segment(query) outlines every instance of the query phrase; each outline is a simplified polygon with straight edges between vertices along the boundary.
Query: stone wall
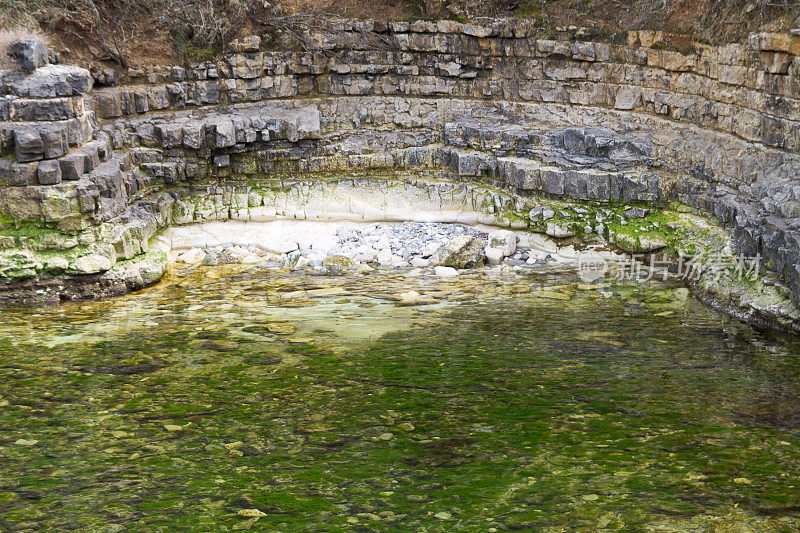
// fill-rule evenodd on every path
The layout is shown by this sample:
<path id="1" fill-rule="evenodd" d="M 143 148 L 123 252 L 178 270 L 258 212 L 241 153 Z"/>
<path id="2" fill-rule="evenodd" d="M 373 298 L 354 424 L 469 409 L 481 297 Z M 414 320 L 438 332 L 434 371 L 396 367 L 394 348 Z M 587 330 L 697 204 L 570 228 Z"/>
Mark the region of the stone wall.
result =
<path id="1" fill-rule="evenodd" d="M 23 272 L 28 277 L 102 273 L 121 260 L 133 259 L 147 250 L 147 240 L 161 226 L 172 223 L 182 190 L 223 186 L 243 191 L 256 182 L 354 171 L 387 173 L 413 169 L 439 169 L 450 179 L 485 183 L 519 194 L 597 202 L 665 203 L 676 200 L 699 209 L 730 227 L 736 249 L 748 255 L 759 253 L 800 302 L 800 126 L 800 37 L 780 34 L 755 34 L 747 43 L 713 47 L 697 44 L 690 55 L 656 48 L 649 32 L 630 33 L 625 44 L 583 41 L 580 32 L 561 35 L 562 40 L 540 38 L 540 31 L 522 22 L 501 21 L 480 25 L 446 22 L 382 23 L 354 20 L 311 36 L 319 44 L 316 51 L 263 50 L 258 36 L 233 43 L 238 52 L 197 66 L 131 72 L 131 85 L 92 90 L 89 72 L 75 67 L 44 64 L 31 72 L 0 74 L 0 216 L 78 236 L 78 247 L 62 242 L 52 249 L 73 253 L 65 265 L 35 264 Z M 235 209 L 199 216 L 246 218 L 248 212 Z M 10 279 L 20 270 L 17 265 L 0 273 Z M 20 253 L 20 237 L 4 246 Z M 589 229 L 606 238 L 602 225 Z"/>
<path id="2" fill-rule="evenodd" d="M 248 50 L 190 68 L 155 69 L 132 73 L 137 85 L 97 92 L 94 96 L 98 118 L 111 118 L 159 110 L 317 95 L 366 95 L 473 98 L 593 106 L 649 113 L 732 133 L 746 140 L 788 150 L 800 149 L 800 36 L 777 34 L 754 34 L 748 43 L 714 47 L 698 44 L 690 54 L 639 46 L 643 40 L 647 43 L 650 32 L 631 32 L 626 45 L 537 38 L 537 29 L 521 21 L 504 21 L 480 26 L 449 21 L 380 24 L 372 21 L 353 21 L 344 24 L 338 34 L 319 33 L 315 37 L 324 52 L 260 51 L 258 39 L 237 44 L 239 48 Z M 377 41 L 363 38 L 364 32 L 376 32 Z"/>

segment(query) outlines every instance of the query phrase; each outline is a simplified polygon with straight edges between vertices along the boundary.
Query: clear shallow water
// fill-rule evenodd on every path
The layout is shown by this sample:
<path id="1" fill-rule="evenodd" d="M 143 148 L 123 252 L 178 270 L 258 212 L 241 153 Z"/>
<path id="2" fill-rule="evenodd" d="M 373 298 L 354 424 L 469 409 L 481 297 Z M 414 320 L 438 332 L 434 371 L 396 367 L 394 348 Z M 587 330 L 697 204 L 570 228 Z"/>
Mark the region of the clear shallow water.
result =
<path id="1" fill-rule="evenodd" d="M 527 276 L 474 273 L 449 280 L 378 273 L 364 276 L 316 277 L 237 267 L 174 273 L 156 287 L 123 298 L 53 307 L 3 310 L 0 367 L 0 530 L 156 531 L 248 529 L 262 531 L 798 531 L 800 523 L 800 341 L 758 333 L 694 302 L 679 285 L 588 287 L 567 271 Z M 433 296 L 436 304 L 398 306 L 397 294 L 410 290 Z"/>

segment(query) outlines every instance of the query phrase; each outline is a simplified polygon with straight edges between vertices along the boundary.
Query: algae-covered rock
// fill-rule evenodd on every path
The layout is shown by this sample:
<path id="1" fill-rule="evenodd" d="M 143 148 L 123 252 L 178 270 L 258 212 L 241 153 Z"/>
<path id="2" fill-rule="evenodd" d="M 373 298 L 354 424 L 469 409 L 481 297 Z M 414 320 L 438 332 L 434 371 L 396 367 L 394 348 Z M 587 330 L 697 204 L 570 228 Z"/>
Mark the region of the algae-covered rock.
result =
<path id="1" fill-rule="evenodd" d="M 337 267 L 343 270 L 349 269 L 355 266 L 356 262 L 352 259 L 343 255 L 331 255 L 323 260 L 323 266 L 328 267 Z"/>
<path id="2" fill-rule="evenodd" d="M 636 236 L 625 234 L 617 234 L 614 238 L 614 244 L 624 251 L 631 254 L 646 253 L 656 251 L 666 247 L 667 243 L 659 237 L 653 237 L 645 235 Z"/>
<path id="3" fill-rule="evenodd" d="M 569 225 L 555 222 L 547 222 L 545 233 L 549 236 L 556 238 L 564 238 L 571 237 L 576 235 L 576 233 Z"/>

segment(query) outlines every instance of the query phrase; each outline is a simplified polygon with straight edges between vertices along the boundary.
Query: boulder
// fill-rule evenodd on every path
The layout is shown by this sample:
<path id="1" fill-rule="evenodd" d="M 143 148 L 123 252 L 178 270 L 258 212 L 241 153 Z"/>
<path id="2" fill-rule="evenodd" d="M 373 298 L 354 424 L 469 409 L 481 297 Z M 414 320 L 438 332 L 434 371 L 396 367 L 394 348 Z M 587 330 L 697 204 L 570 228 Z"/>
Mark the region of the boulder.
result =
<path id="1" fill-rule="evenodd" d="M 461 269 L 466 268 L 473 268 L 483 266 L 484 262 L 484 252 L 485 244 L 483 240 L 467 235 L 463 235 L 452 238 L 444 244 L 440 246 L 430 259 L 431 264 L 435 266 L 443 266 Z"/>
<path id="2" fill-rule="evenodd" d="M 92 77 L 86 69 L 77 66 L 61 65 L 46 65 L 27 75 L 17 74 L 10 80 L 9 87 L 10 91 L 17 96 L 35 98 L 46 98 L 74 96 L 88 93 L 92 87 Z"/>
<path id="3" fill-rule="evenodd" d="M 33 38 L 20 39 L 11 43 L 9 50 L 10 55 L 19 63 L 22 68 L 28 71 L 32 71 L 49 63 L 49 51 L 42 40 Z"/>
<path id="4" fill-rule="evenodd" d="M 328 267 L 337 267 L 342 270 L 346 270 L 351 268 L 355 266 L 356 262 L 348 257 L 339 254 L 326 257 L 323 261 L 323 266 Z"/>
<path id="5" fill-rule="evenodd" d="M 489 233 L 488 238 L 488 247 L 500 249 L 502 253 L 502 257 L 507 257 L 511 255 L 516 251 L 517 243 L 517 237 L 514 232 L 507 230 L 500 230 Z"/>
<path id="6" fill-rule="evenodd" d="M 545 231 L 546 235 L 557 238 L 566 238 L 570 237 L 575 236 L 576 232 L 572 228 L 567 225 L 554 222 L 548 222 Z"/>

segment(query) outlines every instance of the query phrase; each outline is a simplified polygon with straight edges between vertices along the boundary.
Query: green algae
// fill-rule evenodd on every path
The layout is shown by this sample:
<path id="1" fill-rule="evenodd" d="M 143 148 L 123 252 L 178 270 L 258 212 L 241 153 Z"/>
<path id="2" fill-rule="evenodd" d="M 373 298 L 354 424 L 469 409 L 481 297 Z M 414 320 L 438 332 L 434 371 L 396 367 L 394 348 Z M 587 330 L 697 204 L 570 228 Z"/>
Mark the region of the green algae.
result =
<path id="1" fill-rule="evenodd" d="M 13 530 L 202 531 L 247 528 L 268 531 L 395 531 L 580 530 L 638 531 L 662 526 L 670 531 L 721 530 L 791 531 L 800 527 L 800 418 L 795 410 L 800 392 L 800 345 L 796 339 L 764 335 L 688 300 L 684 287 L 670 283 L 604 285 L 588 291 L 568 272 L 497 278 L 481 271 L 445 280 L 383 274 L 321 278 L 230 267 L 222 277 L 207 277 L 208 268 L 172 274 L 158 286 L 124 298 L 54 307 L 5 310 L 1 320 L 7 333 L 0 341 L 0 527 Z M 418 310 L 395 306 L 389 296 L 409 287 L 439 296 L 441 303 Z M 546 299 L 522 291 L 524 287 L 566 294 L 567 300 Z M 285 294 L 316 305 L 288 309 Z M 274 334 L 269 325 L 289 323 L 297 333 Z M 341 288 L 347 295 L 319 296 L 327 286 Z"/>

